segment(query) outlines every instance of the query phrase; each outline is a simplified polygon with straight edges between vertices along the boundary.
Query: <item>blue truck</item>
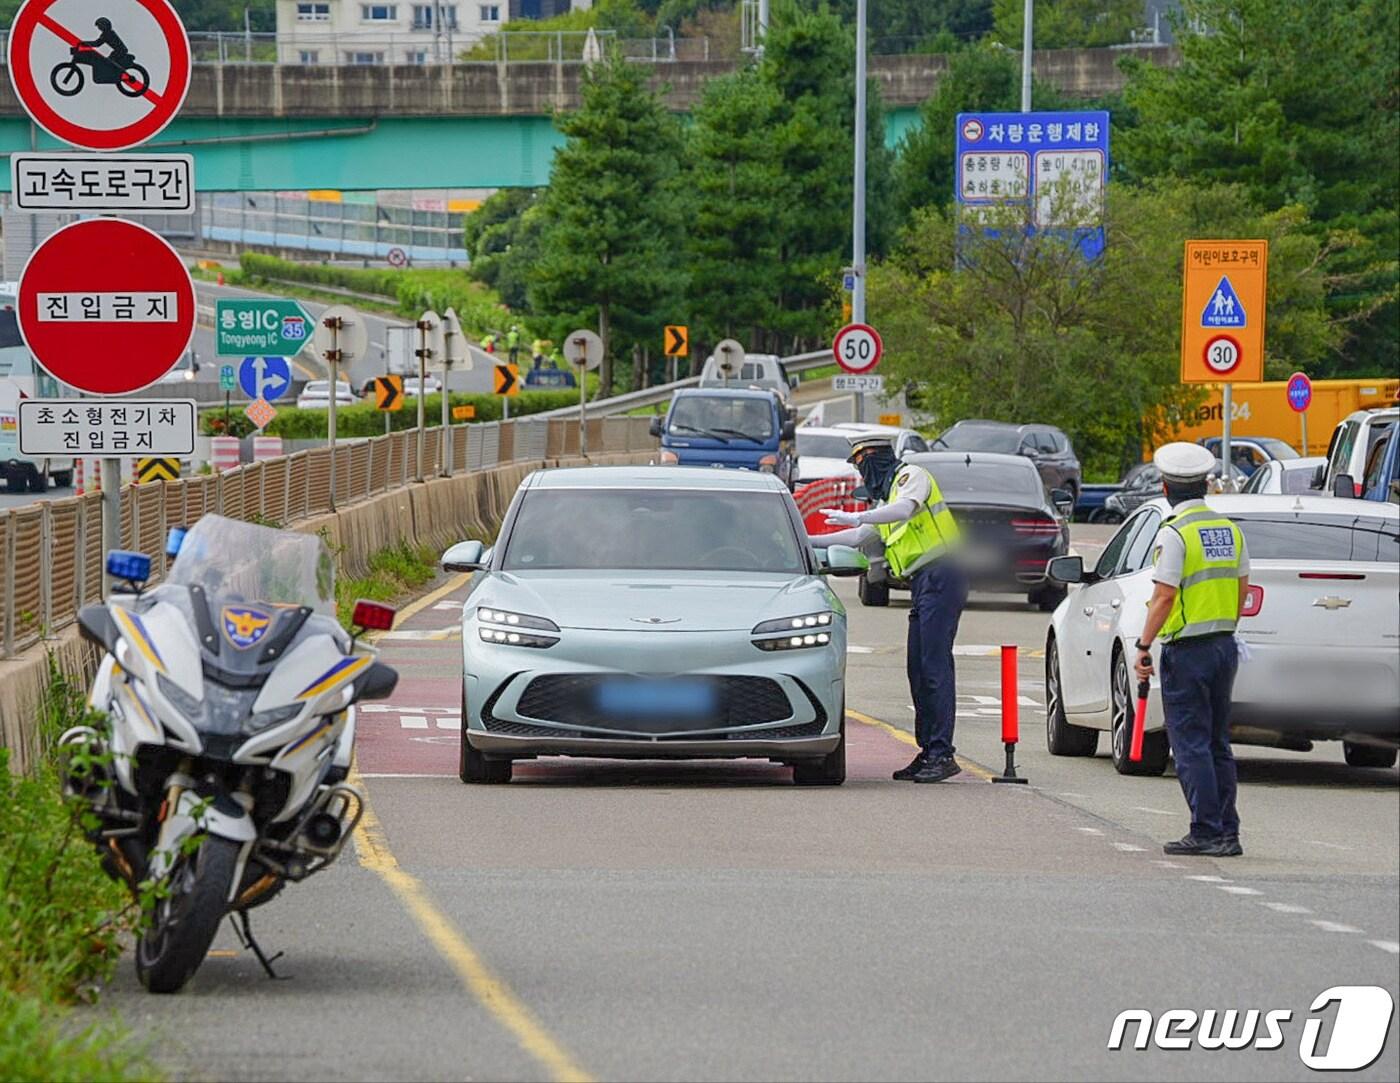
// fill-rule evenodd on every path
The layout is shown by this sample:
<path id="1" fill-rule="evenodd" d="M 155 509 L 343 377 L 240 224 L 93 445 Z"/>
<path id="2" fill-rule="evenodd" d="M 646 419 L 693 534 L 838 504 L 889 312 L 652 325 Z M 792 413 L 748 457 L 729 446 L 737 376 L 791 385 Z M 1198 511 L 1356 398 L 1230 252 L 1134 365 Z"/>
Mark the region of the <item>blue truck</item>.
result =
<path id="1" fill-rule="evenodd" d="M 652 419 L 651 434 L 661 439 L 661 463 L 741 469 L 773 473 L 791 487 L 796 477 L 795 426 L 786 407 L 770 389 L 681 389 L 674 394 L 666 417 Z"/>

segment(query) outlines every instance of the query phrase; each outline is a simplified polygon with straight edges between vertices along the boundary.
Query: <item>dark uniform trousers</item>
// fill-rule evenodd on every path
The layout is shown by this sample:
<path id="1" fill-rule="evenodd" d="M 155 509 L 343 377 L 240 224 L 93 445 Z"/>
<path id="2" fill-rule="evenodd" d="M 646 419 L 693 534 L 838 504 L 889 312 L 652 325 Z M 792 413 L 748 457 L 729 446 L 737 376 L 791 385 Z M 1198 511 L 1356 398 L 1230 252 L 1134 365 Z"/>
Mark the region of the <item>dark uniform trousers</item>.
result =
<path id="1" fill-rule="evenodd" d="M 1177 640 L 1163 645 L 1161 656 L 1161 688 L 1167 732 L 1179 781 L 1192 816 L 1190 836 L 1203 840 L 1239 834 L 1239 819 L 1236 809 L 1237 771 L 1229 740 L 1229 720 L 1233 685 L 1238 667 L 1238 649 L 1232 635 L 1226 633 Z"/>
<path id="2" fill-rule="evenodd" d="M 909 620 L 907 656 L 908 675 L 915 711 L 915 735 L 919 746 L 931 759 L 952 755 L 956 710 L 955 676 L 953 647 L 961 615 L 967 600 L 967 581 L 961 568 L 951 559 L 943 557 L 914 573 L 911 583 L 912 605 Z"/>

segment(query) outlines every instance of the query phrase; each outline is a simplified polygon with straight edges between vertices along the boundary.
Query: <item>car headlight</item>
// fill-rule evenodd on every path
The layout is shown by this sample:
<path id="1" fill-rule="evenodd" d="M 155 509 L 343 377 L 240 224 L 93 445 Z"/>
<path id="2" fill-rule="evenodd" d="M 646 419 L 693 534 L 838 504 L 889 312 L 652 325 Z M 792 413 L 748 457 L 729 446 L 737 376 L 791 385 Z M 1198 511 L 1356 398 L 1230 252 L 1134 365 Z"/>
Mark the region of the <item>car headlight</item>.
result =
<path id="1" fill-rule="evenodd" d="M 775 471 L 777 466 L 777 456 L 770 454 L 762 457 L 759 461 L 759 468 L 760 472 L 771 473 Z"/>
<path id="2" fill-rule="evenodd" d="M 476 609 L 480 641 L 490 644 L 540 648 L 550 647 L 558 642 L 560 629 L 554 622 L 547 619 L 483 606 Z"/>
<path id="3" fill-rule="evenodd" d="M 830 631 L 834 618 L 830 611 L 820 612 L 762 622 L 752 630 L 751 635 L 767 637 L 753 640 L 754 645 L 765 652 L 824 647 L 831 643 Z"/>
<path id="4" fill-rule="evenodd" d="M 679 455 L 673 451 L 662 449 L 659 454 L 659 463 L 663 465 L 675 465 L 679 464 Z"/>

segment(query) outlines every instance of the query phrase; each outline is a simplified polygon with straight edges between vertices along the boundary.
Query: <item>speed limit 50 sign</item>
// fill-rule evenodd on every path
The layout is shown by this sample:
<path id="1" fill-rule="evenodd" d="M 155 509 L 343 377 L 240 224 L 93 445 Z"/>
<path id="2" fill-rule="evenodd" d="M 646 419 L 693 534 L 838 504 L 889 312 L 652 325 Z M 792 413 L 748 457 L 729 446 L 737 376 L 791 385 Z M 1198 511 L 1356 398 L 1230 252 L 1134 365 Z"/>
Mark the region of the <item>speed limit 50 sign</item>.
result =
<path id="1" fill-rule="evenodd" d="M 883 353 L 882 340 L 874 328 L 865 324 L 849 324 L 838 331 L 833 344 L 833 351 L 837 362 L 847 373 L 858 374 L 869 372 L 877 366 Z"/>

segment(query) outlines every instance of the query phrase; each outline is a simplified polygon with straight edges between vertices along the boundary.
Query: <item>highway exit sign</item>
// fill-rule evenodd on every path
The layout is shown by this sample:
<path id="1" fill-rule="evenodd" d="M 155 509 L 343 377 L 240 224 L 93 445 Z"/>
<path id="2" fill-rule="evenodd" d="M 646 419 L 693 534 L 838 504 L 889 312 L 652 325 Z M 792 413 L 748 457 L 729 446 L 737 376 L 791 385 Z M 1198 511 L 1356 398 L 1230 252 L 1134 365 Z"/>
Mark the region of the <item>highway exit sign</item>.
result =
<path id="1" fill-rule="evenodd" d="M 311 317 L 297 301 L 286 299 L 259 298 L 243 299 L 216 300 L 215 326 L 217 355 L 230 357 L 261 356 L 291 357 L 299 353 L 310 340 L 314 329 Z"/>

